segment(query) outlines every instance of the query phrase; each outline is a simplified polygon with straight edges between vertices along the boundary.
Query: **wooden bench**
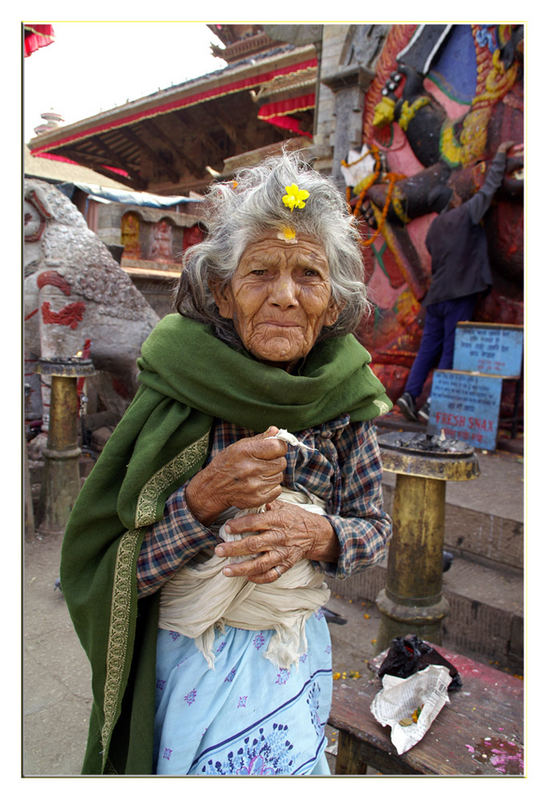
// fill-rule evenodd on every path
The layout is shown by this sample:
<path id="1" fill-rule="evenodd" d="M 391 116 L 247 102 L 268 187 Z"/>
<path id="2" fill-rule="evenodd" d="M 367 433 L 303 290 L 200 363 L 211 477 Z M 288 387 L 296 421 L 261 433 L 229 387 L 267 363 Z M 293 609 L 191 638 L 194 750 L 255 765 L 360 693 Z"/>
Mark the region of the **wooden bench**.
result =
<path id="1" fill-rule="evenodd" d="M 479 663 L 436 645 L 435 649 L 457 668 L 463 683 L 461 689 L 449 693 L 450 704 L 445 705 L 422 740 L 403 755 L 399 755 L 390 740 L 390 728 L 381 726 L 370 711 L 370 704 L 382 685 L 377 673 L 385 654 L 381 654 L 369 664 L 373 678 L 363 677 L 348 681 L 334 681 L 334 697 L 329 722 L 339 732 L 336 765 L 336 775 L 365 775 L 368 767 L 375 772 L 390 775 L 420 774 L 425 775 L 494 775 L 524 775 L 523 724 L 523 683 L 521 679 Z"/>

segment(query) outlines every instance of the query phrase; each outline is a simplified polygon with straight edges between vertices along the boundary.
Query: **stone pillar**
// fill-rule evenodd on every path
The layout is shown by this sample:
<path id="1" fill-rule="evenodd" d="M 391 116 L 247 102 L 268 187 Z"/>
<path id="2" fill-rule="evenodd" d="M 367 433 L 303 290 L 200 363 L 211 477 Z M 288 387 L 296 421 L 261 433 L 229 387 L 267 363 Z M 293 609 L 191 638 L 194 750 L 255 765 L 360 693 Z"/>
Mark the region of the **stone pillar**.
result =
<path id="1" fill-rule="evenodd" d="M 364 108 L 364 98 L 366 90 L 374 76 L 373 72 L 355 63 L 339 70 L 335 73 L 324 77 L 322 82 L 330 88 L 335 94 L 335 109 L 336 125 L 332 140 L 333 148 L 332 177 L 341 190 L 345 191 L 345 183 L 341 170 L 341 160 L 346 160 L 350 149 L 360 150 L 362 146 L 362 128 Z"/>
<path id="2" fill-rule="evenodd" d="M 322 50 L 320 67 L 320 83 L 316 100 L 317 120 L 314 141 L 315 168 L 324 174 L 332 174 L 341 190 L 345 190 L 345 183 L 340 168 L 342 160 L 347 158 L 350 149 L 361 150 L 363 143 L 363 119 L 365 95 L 375 74 L 377 61 L 390 28 L 390 25 L 344 25 L 331 24 L 323 26 Z"/>
<path id="3" fill-rule="evenodd" d="M 94 374 L 92 360 L 76 358 L 66 359 L 40 359 L 37 370 L 43 375 L 50 375 L 51 382 L 50 418 L 47 445 L 43 452 L 45 462 L 40 497 L 40 521 L 37 532 L 38 536 L 57 534 L 63 534 L 68 518 L 80 489 L 80 477 L 79 462 L 81 450 L 78 444 L 78 430 L 79 408 L 77 389 L 77 378 Z"/>

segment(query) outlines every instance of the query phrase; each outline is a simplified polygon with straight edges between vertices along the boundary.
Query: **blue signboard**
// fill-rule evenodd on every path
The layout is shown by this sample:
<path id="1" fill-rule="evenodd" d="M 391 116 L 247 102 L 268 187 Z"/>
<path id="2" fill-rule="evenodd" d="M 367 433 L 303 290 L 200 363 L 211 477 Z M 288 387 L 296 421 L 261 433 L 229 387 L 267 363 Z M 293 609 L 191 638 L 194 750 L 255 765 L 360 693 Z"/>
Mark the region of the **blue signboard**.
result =
<path id="1" fill-rule="evenodd" d="M 502 386 L 502 378 L 447 370 L 435 370 L 432 384 L 430 414 L 427 433 L 440 435 L 443 430 L 446 438 L 459 439 L 478 449 L 495 450 L 496 446 Z"/>
<path id="2" fill-rule="evenodd" d="M 518 326 L 462 322 L 456 326 L 453 369 L 478 373 L 501 376 L 507 378 L 519 378 L 521 373 L 523 345 L 523 328 Z"/>

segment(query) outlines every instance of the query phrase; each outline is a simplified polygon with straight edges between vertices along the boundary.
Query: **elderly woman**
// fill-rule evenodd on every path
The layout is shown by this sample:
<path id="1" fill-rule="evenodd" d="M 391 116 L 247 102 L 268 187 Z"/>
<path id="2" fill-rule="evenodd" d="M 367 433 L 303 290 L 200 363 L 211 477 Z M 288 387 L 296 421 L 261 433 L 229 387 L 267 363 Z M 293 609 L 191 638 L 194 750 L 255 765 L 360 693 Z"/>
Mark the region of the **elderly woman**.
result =
<path id="1" fill-rule="evenodd" d="M 164 318 L 143 345 L 138 392 L 86 481 L 72 514 L 63 543 L 61 581 L 72 619 L 93 668 L 93 703 L 84 773 L 196 775 L 329 775 L 324 750 L 332 680 L 330 637 L 322 610 L 329 596 L 324 575 L 345 578 L 381 559 L 392 527 L 382 508 L 380 459 L 372 419 L 390 409 L 390 401 L 369 366 L 370 357 L 352 334 L 368 308 L 357 230 L 337 189 L 296 155 L 284 155 L 212 188 L 209 197 L 209 236 L 187 252 L 176 301 L 177 313 Z"/>

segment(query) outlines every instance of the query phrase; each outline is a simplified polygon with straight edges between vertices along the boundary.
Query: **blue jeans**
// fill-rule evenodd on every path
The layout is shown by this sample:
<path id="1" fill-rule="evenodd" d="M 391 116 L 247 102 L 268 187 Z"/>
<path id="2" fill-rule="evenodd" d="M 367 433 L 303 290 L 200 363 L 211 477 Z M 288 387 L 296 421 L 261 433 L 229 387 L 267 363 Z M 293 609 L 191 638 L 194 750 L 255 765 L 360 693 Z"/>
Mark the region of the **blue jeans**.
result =
<path id="1" fill-rule="evenodd" d="M 451 369 L 453 364 L 455 331 L 458 321 L 471 321 L 477 299 L 477 293 L 460 298 L 441 302 L 427 306 L 424 328 L 420 346 L 407 380 L 405 389 L 415 400 L 421 393 L 425 382 L 431 370 L 435 367 L 439 369 Z"/>

